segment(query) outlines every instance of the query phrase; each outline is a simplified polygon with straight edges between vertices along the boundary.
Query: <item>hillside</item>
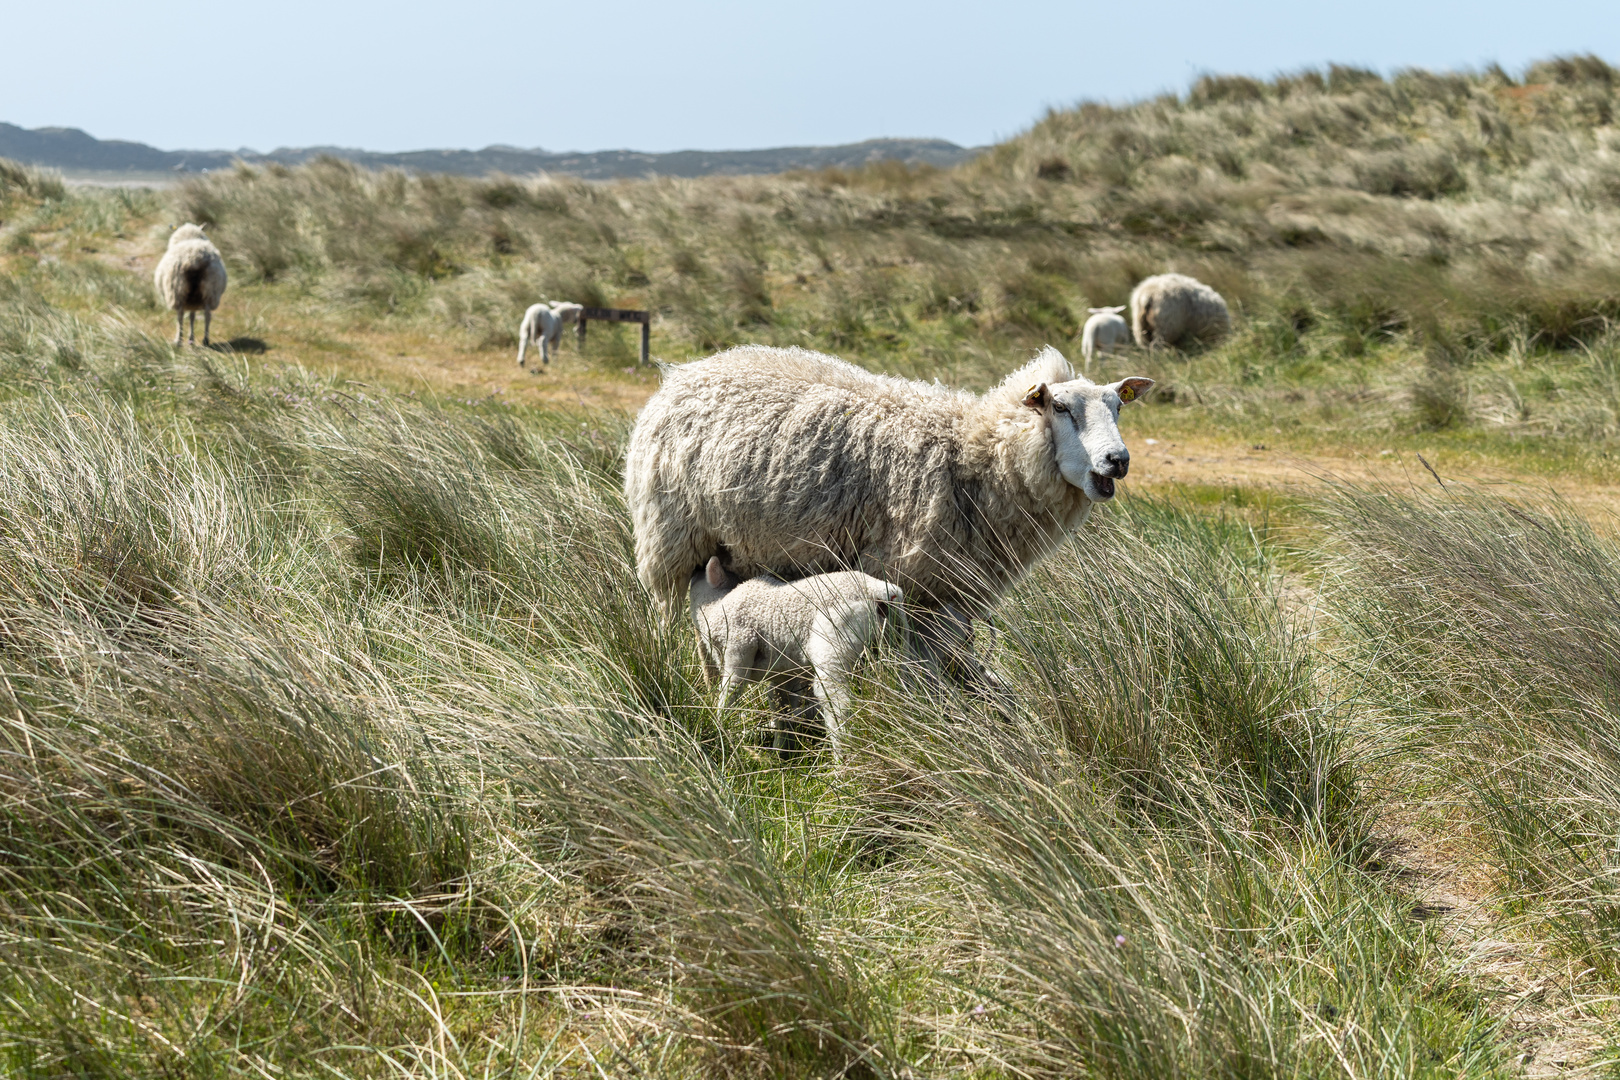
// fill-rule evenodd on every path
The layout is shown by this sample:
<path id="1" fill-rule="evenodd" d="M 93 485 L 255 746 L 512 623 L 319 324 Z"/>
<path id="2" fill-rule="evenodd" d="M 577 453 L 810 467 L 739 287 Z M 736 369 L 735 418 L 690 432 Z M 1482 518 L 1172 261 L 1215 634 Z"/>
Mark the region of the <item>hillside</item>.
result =
<path id="1" fill-rule="evenodd" d="M 494 145 L 480 150 L 428 150 L 398 153 L 383 153 L 340 147 L 280 148 L 264 154 L 246 148 L 235 151 L 164 151 L 136 142 L 97 139 L 73 127 L 26 129 L 0 122 L 0 157 L 38 167 L 54 168 L 75 176 L 114 177 L 122 173 L 146 178 L 164 173 L 180 176 L 230 168 L 235 163 L 297 165 L 327 156 L 372 169 L 398 168 L 413 172 L 479 176 L 501 172 L 515 174 L 555 172 L 591 179 L 638 177 L 770 174 L 796 169 L 855 168 L 881 160 L 949 167 L 968 159 L 975 153 L 940 139 L 875 139 L 848 145 L 820 147 L 785 147 L 761 150 L 646 153 L 624 150 L 554 154 L 539 150 Z"/>
<path id="2" fill-rule="evenodd" d="M 1620 71 L 1580 56 L 1506 72 L 1378 76 L 1342 67 L 1273 79 L 1205 78 L 1175 97 L 1052 112 L 1018 137 L 951 169 L 891 162 L 767 175 L 611 180 L 376 172 L 338 159 L 232 166 L 161 190 L 68 188 L 55 174 L 0 162 L 0 965 L 0 1074 L 23 1076 L 1022 1078 L 1419 1080 L 1611 1075 L 1620 1061 L 1620 681 L 1620 332 Z M 828 349 L 879 371 L 983 389 L 1049 342 L 1070 353 L 1087 306 L 1121 302 L 1145 273 L 1195 272 L 1232 300 L 1233 336 L 1203 351 L 1124 350 L 1090 372 L 1159 380 L 1119 421 L 1133 460 L 1121 494 L 1009 594 L 977 641 L 1006 694 L 987 700 L 922 676 L 887 642 L 860 675 L 843 764 L 810 743 L 778 752 L 762 692 L 720 709 L 685 621 L 664 621 L 637 581 L 621 471 L 630 416 L 655 385 L 628 327 L 595 325 L 541 374 L 516 369 L 513 337 L 522 307 L 542 297 L 653 309 L 653 354 L 674 362 L 747 340 Z M 176 347 L 149 275 L 176 220 L 207 222 L 232 274 L 212 349 Z"/>

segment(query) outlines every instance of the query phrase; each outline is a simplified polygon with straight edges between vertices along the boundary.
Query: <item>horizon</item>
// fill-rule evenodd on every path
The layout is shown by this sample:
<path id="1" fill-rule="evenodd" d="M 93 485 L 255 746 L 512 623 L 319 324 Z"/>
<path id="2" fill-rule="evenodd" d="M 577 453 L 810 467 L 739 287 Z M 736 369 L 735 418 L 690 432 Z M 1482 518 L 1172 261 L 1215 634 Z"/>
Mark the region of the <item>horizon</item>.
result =
<path id="1" fill-rule="evenodd" d="M 1590 0 L 1550 0 L 1530 25 L 1502 0 L 1472 4 L 1375 0 L 1350 8 L 1301 12 L 1279 0 L 1246 0 L 1217 9 L 1183 0 L 1156 8 L 1148 35 L 1099 5 L 1023 0 L 988 17 L 964 4 L 925 6 L 912 0 L 873 7 L 842 0 L 813 12 L 758 11 L 731 0 L 676 11 L 642 0 L 615 12 L 614 27 L 597 32 L 559 4 L 524 9 L 508 0 L 480 0 L 453 13 L 423 4 L 385 8 L 374 0 L 318 5 L 309 0 L 221 9 L 186 0 L 161 25 L 127 7 L 89 0 L 78 5 L 13 13 L 14 41 L 73 38 L 84 63 L 65 81 L 55 50 L 20 51 L 0 74 L 7 121 L 24 128 L 59 127 L 168 150 L 329 146 L 385 153 L 506 146 L 575 154 L 621 149 L 652 153 L 843 145 L 878 138 L 937 138 L 965 147 L 989 146 L 1027 129 L 1048 110 L 1091 101 L 1120 104 L 1184 90 L 1202 73 L 1262 77 L 1338 63 L 1389 75 L 1406 67 L 1478 71 L 1495 62 L 1515 75 L 1535 60 L 1573 53 L 1620 59 L 1620 25 Z M 202 74 L 176 108 L 165 105 L 163 66 L 194 63 Z M 175 46 L 173 26 L 188 29 Z"/>

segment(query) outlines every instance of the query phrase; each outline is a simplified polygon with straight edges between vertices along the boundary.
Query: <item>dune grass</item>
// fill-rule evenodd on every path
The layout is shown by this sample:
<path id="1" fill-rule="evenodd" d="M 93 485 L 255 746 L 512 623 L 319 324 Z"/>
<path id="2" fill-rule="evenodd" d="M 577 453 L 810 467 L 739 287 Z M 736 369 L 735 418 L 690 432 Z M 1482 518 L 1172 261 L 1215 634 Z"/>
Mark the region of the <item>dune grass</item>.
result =
<path id="1" fill-rule="evenodd" d="M 1269 501 L 1124 494 L 1008 597 L 980 648 L 1009 689 L 1006 710 L 906 678 L 884 653 L 861 675 L 846 762 L 770 749 L 761 696 L 718 712 L 688 628 L 661 622 L 635 580 L 619 475 L 629 416 L 350 377 L 369 352 L 429 337 L 474 356 L 508 347 L 522 306 L 541 296 L 654 308 L 654 352 L 674 360 L 743 340 L 826 348 L 885 371 L 982 387 L 1043 342 L 1069 345 L 1086 305 L 1119 302 L 1137 276 L 1169 267 L 1203 275 L 1234 301 L 1237 332 L 1218 349 L 1108 357 L 1097 377 L 1139 372 L 1161 383 L 1134 423 L 1165 433 L 1356 450 L 1416 445 L 1557 476 L 1611 476 L 1617 415 L 1609 67 L 1576 57 L 1525 72 L 1378 77 L 1344 68 L 1271 80 L 1203 79 L 1181 98 L 1061 111 L 965 167 L 588 185 L 554 177 L 466 179 L 367 173 L 336 162 L 208 176 L 167 194 L 75 190 L 38 171 L 0 167 L 0 1072 L 20 1076 L 1488 1077 L 1517 1074 L 1517 1001 L 1477 965 L 1477 926 L 1414 916 L 1415 884 L 1389 865 L 1388 820 L 1416 805 L 1444 807 L 1487 886 L 1480 915 L 1530 953 L 1576 964 L 1582 1002 L 1616 989 L 1613 530 L 1522 490 L 1334 488 L 1271 517 Z M 238 348 L 173 350 L 145 280 L 124 265 L 180 216 L 209 222 L 230 263 Z M 605 384 L 633 357 L 633 338 L 598 329 L 576 363 Z"/>
<path id="2" fill-rule="evenodd" d="M 753 708 L 717 716 L 688 632 L 660 624 L 635 581 L 617 475 L 623 420 L 355 393 L 320 378 L 234 372 L 215 354 L 176 350 L 116 322 L 93 325 L 20 292 L 5 300 L 6 361 L 27 389 L 0 406 L 0 744 L 1 1058 L 12 1075 L 771 1075 L 1494 1075 L 1506 1069 L 1487 995 L 1459 970 L 1442 933 L 1405 915 L 1406 899 L 1361 858 L 1374 808 L 1343 708 L 1308 639 L 1282 607 L 1268 538 L 1169 501 L 1124 502 L 1011 599 L 989 655 L 1022 704 L 1006 719 L 908 685 L 881 661 L 863 684 L 846 768 L 819 753 L 787 760 L 768 749 Z"/>

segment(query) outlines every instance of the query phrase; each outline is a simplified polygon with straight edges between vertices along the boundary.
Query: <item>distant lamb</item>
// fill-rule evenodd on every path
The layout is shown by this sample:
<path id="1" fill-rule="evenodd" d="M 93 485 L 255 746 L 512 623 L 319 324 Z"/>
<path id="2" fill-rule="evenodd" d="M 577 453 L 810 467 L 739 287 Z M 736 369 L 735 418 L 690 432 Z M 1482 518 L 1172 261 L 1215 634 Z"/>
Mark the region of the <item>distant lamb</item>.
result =
<path id="1" fill-rule="evenodd" d="M 983 617 L 1001 595 L 1083 523 L 1093 503 L 1111 498 L 1130 461 L 1116 423 L 1118 410 L 1153 384 L 1135 376 L 1102 387 L 1076 376 L 1062 355 L 1050 347 L 982 397 L 932 384 L 875 375 L 836 358 L 796 348 L 741 346 L 697 362 L 665 368 L 665 381 L 636 420 L 627 451 L 625 489 L 634 527 L 638 577 L 670 614 L 679 609 L 690 575 L 716 555 L 741 578 L 769 573 L 785 581 L 831 570 L 859 569 L 900 585 L 908 600 L 914 645 L 972 676 L 972 663 L 960 664 L 973 617 Z"/>
<path id="2" fill-rule="evenodd" d="M 218 248 L 205 236 L 202 226 L 186 224 L 173 229 L 166 252 L 155 268 L 154 281 L 161 300 L 177 314 L 177 333 L 174 344 L 181 345 L 184 332 L 186 312 L 191 314 L 190 342 L 195 343 L 195 313 L 200 310 L 205 314 L 204 346 L 210 344 L 211 316 L 220 303 L 227 284 L 226 268 Z"/>
<path id="3" fill-rule="evenodd" d="M 1137 344 L 1146 347 L 1157 345 L 1176 345 L 1188 340 L 1210 345 L 1225 335 L 1230 327 L 1230 315 L 1225 301 L 1215 290 L 1191 277 L 1172 272 L 1143 279 L 1133 291 L 1130 300 L 1133 333 Z"/>
<path id="4" fill-rule="evenodd" d="M 551 349 L 559 348 L 562 331 L 567 326 L 578 322 L 584 309 L 580 304 L 568 302 L 547 303 L 543 302 L 532 305 L 527 309 L 520 324 L 518 362 L 519 367 L 526 367 L 526 352 L 532 343 L 540 347 L 543 364 L 549 365 Z"/>
<path id="5" fill-rule="evenodd" d="M 1089 309 L 1090 316 L 1083 327 L 1081 349 L 1087 371 L 1095 355 L 1100 352 L 1106 352 L 1118 343 L 1131 341 L 1130 327 L 1120 313 L 1127 309 L 1122 305 Z"/>
<path id="6" fill-rule="evenodd" d="M 849 712 L 849 679 L 858 660 L 882 635 L 887 621 L 902 610 L 903 593 L 896 585 L 859 572 L 817 574 L 790 583 L 765 575 L 741 583 L 724 569 L 718 555 L 690 577 L 690 607 L 707 669 L 720 679 L 720 707 L 727 707 L 744 685 L 764 680 L 799 713 L 806 701 L 804 686 L 808 679 L 836 762 L 841 754 L 840 722 Z M 778 747 L 786 750 L 785 727 L 778 725 Z"/>

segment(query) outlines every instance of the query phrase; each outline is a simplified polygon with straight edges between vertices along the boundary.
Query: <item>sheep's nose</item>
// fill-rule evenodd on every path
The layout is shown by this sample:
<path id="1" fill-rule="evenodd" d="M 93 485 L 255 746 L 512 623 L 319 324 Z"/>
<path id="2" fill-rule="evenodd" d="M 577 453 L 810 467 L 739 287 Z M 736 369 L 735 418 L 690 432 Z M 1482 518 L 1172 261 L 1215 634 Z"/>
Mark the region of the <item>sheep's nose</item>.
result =
<path id="1" fill-rule="evenodd" d="M 1128 450 L 1122 449 L 1109 451 L 1103 455 L 1103 468 L 1098 471 L 1105 475 L 1116 479 L 1125 477 L 1128 473 L 1130 456 Z"/>

